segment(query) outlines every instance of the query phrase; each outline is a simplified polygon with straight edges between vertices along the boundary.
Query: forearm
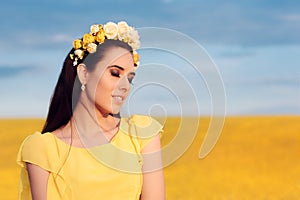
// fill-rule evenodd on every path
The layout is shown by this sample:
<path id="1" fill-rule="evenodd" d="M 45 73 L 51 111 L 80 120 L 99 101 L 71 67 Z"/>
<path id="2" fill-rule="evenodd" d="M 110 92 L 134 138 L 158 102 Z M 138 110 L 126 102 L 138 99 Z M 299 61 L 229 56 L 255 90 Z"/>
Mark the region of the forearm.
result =
<path id="1" fill-rule="evenodd" d="M 47 184 L 49 176 L 49 172 L 36 165 L 30 163 L 26 163 L 26 167 L 27 167 L 30 185 L 31 192 L 32 196 L 32 200 L 46 200 L 47 198 Z"/>
<path id="2" fill-rule="evenodd" d="M 165 194 L 165 186 L 164 179 L 163 166 L 161 156 L 160 137 L 158 134 L 143 150 L 142 152 L 144 160 L 143 171 L 143 184 L 141 196 L 140 200 L 164 200 L 166 199 Z"/>
<path id="3" fill-rule="evenodd" d="M 143 200 L 154 200 L 152 199 L 159 200 L 164 200 L 166 199 L 165 194 L 165 188 L 164 179 L 163 170 L 158 170 L 156 171 L 144 174 L 143 179 L 144 179 L 143 183 L 143 187 L 141 197 L 140 199 Z"/>

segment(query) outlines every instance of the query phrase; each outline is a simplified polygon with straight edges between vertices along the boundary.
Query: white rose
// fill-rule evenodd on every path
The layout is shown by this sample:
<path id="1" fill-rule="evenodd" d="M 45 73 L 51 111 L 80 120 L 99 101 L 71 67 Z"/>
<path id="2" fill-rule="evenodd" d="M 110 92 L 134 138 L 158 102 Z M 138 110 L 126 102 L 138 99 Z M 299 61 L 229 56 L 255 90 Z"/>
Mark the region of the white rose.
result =
<path id="1" fill-rule="evenodd" d="M 73 63 L 73 66 L 76 66 L 78 63 L 76 59 Z"/>
<path id="2" fill-rule="evenodd" d="M 97 34 L 95 33 L 99 32 L 99 26 L 97 25 L 92 25 L 90 28 L 91 35 L 92 34 Z"/>
<path id="3" fill-rule="evenodd" d="M 128 36 L 128 32 L 125 32 L 121 34 L 119 32 L 118 35 L 118 39 L 127 43 L 129 40 Z"/>
<path id="4" fill-rule="evenodd" d="M 97 45 L 94 43 L 89 43 L 87 46 L 87 50 L 89 53 L 93 53 L 96 52 Z"/>
<path id="5" fill-rule="evenodd" d="M 129 26 L 128 25 L 125 21 L 120 21 L 122 22 L 118 22 L 118 31 L 119 35 L 121 35 L 125 33 L 129 30 Z"/>
<path id="6" fill-rule="evenodd" d="M 138 31 L 137 31 L 134 29 L 131 30 L 126 33 L 124 38 L 125 38 L 124 42 L 125 41 L 134 49 L 132 50 L 136 50 L 140 48 L 140 43 L 139 38 Z"/>
<path id="7" fill-rule="evenodd" d="M 131 30 L 127 33 L 127 38 L 128 36 L 129 41 L 134 41 L 139 40 L 139 38 L 138 31 L 133 29 Z"/>
<path id="8" fill-rule="evenodd" d="M 116 38 L 116 37 L 118 34 L 118 25 L 112 22 L 109 22 L 105 24 L 104 27 L 104 31 L 105 35 L 108 39 L 112 39 Z"/>
<path id="9" fill-rule="evenodd" d="M 74 51 L 74 54 L 80 59 L 82 59 L 84 55 L 84 51 L 83 51 L 79 49 L 78 49 Z"/>
<path id="10" fill-rule="evenodd" d="M 139 40 L 135 40 L 133 41 L 129 41 L 128 44 L 133 48 L 131 49 L 136 50 L 140 48 L 140 41 Z"/>

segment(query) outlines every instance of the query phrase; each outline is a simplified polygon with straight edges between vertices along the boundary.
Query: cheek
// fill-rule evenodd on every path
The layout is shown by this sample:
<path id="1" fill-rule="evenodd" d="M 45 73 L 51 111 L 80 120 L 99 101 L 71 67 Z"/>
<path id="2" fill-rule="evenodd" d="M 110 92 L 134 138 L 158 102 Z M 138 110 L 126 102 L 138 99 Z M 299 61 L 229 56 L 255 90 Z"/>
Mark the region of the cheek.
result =
<path id="1" fill-rule="evenodd" d="M 117 84 L 117 82 L 113 80 L 113 79 L 106 76 L 103 76 L 99 81 L 97 85 L 96 92 L 96 98 L 107 97 L 111 96 Z"/>

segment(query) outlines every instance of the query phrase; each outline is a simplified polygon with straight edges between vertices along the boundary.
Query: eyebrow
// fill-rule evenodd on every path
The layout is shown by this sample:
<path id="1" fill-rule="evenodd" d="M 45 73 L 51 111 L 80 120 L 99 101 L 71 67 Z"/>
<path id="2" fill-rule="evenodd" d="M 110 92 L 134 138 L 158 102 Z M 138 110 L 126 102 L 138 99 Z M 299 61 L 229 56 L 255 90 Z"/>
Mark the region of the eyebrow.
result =
<path id="1" fill-rule="evenodd" d="M 118 65 L 110 65 L 112 66 L 108 66 L 108 68 L 116 67 L 117 68 L 123 71 L 124 71 L 124 68 Z"/>
<path id="2" fill-rule="evenodd" d="M 128 74 L 135 76 L 137 74 L 135 72 L 131 72 Z"/>

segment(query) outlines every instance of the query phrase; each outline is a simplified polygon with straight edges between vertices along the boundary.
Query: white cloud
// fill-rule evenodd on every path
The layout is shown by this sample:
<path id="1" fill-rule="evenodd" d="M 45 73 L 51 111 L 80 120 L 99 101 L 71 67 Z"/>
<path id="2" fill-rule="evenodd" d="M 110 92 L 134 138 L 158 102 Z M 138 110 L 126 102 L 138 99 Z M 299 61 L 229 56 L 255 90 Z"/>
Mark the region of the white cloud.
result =
<path id="1" fill-rule="evenodd" d="M 291 22 L 300 22 L 300 14 L 294 14 L 290 13 L 292 14 L 288 14 L 280 16 L 280 18 L 286 21 Z"/>
<path id="2" fill-rule="evenodd" d="M 50 36 L 49 39 L 50 41 L 57 42 L 69 42 L 73 40 L 74 38 L 73 39 L 70 35 L 64 34 L 55 34 L 57 35 Z"/>
<path id="3" fill-rule="evenodd" d="M 21 44 L 32 46 L 39 46 L 47 44 L 46 46 L 52 43 L 58 43 L 67 42 L 71 42 L 73 38 L 69 35 L 65 34 L 45 35 L 42 35 L 38 33 L 33 33 L 35 34 L 24 34 L 22 38 L 19 39 Z"/>

